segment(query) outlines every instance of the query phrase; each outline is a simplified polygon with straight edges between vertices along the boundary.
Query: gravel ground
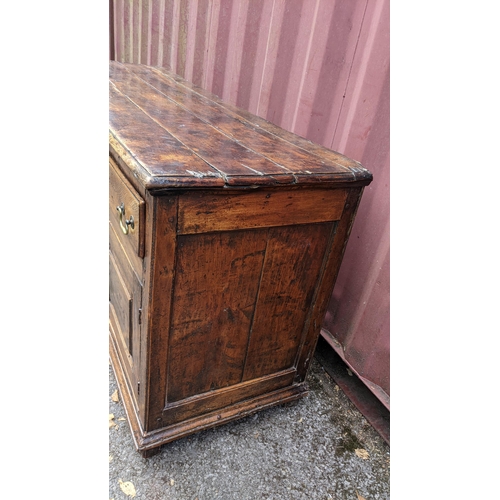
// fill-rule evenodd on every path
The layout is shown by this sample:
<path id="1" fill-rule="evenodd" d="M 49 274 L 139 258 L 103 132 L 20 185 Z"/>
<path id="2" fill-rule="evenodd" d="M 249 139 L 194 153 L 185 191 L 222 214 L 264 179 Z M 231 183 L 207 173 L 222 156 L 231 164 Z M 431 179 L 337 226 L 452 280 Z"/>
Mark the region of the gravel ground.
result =
<path id="1" fill-rule="evenodd" d="M 143 459 L 135 449 L 127 422 L 119 419 L 126 417 L 121 401 L 115 402 L 110 398 L 117 387 L 111 367 L 109 375 L 110 413 L 114 414 L 115 426 L 109 428 L 109 498 L 116 500 L 131 498 L 133 490 L 128 495 L 121 489 L 132 483 L 137 499 L 158 500 L 162 499 L 183 500 L 255 500 L 259 499 L 288 500 L 389 499 L 390 451 L 387 445 L 324 370 L 314 359 L 307 379 L 310 389 L 309 395 L 301 400 L 265 410 L 255 415 L 163 445 L 160 453 L 148 459 Z"/>

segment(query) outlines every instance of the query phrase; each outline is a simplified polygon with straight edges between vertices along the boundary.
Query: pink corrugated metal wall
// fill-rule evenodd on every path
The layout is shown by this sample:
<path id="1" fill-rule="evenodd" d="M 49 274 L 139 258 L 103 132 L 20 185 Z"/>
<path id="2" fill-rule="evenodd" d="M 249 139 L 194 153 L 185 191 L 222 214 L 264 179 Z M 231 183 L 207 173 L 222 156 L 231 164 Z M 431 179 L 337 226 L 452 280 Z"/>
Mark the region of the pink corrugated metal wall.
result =
<path id="1" fill-rule="evenodd" d="M 352 368 L 357 372 L 383 403 L 389 406 L 389 37 L 389 0 L 113 0 L 112 8 L 115 60 L 146 64 L 168 68 L 195 84 L 288 130 L 356 159 L 373 172 L 375 180 L 365 191 L 323 326 L 323 335 Z"/>

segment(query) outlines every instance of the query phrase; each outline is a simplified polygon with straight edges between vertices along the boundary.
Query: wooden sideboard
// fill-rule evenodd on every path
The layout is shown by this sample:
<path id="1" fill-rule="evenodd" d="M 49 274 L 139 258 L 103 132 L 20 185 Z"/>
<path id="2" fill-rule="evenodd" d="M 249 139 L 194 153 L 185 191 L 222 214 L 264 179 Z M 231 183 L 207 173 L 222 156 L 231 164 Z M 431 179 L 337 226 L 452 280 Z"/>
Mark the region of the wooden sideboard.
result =
<path id="1" fill-rule="evenodd" d="M 372 174 L 356 162 L 284 130 L 256 116 L 228 104 L 163 69 L 110 61 L 109 106 L 109 324 L 111 361 L 137 450 L 145 457 L 155 453 L 162 444 L 308 394 L 305 379 L 364 186 L 371 182 Z"/>

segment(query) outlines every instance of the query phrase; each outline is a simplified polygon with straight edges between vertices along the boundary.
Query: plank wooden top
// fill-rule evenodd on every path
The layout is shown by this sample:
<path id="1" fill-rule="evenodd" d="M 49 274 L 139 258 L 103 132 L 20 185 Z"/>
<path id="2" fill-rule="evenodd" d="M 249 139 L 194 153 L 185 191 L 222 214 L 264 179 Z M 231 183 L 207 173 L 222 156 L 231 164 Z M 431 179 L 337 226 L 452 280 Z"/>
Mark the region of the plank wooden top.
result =
<path id="1" fill-rule="evenodd" d="M 372 179 L 371 173 L 355 161 L 300 137 L 248 112 L 225 103 L 217 97 L 163 69 L 110 61 L 109 98 L 109 136 L 110 154 L 130 168 L 134 176 L 149 190 L 189 187 L 245 187 L 316 184 L 349 184 L 368 185 Z"/>

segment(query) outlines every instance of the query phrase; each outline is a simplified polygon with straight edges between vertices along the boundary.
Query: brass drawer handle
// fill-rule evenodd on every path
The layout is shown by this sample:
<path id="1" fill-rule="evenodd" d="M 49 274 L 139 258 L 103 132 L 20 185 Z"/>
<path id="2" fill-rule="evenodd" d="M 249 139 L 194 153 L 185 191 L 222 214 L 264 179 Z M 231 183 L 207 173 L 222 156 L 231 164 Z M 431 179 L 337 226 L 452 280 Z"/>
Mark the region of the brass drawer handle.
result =
<path id="1" fill-rule="evenodd" d="M 125 210 L 124 203 L 120 203 L 122 204 L 116 207 L 117 209 L 120 214 L 120 226 L 122 230 L 122 231 L 126 236 L 129 232 L 129 226 L 133 231 L 134 227 L 134 220 L 132 215 L 129 220 L 125 220 L 125 226 L 123 223 L 123 219 L 125 216 Z"/>

